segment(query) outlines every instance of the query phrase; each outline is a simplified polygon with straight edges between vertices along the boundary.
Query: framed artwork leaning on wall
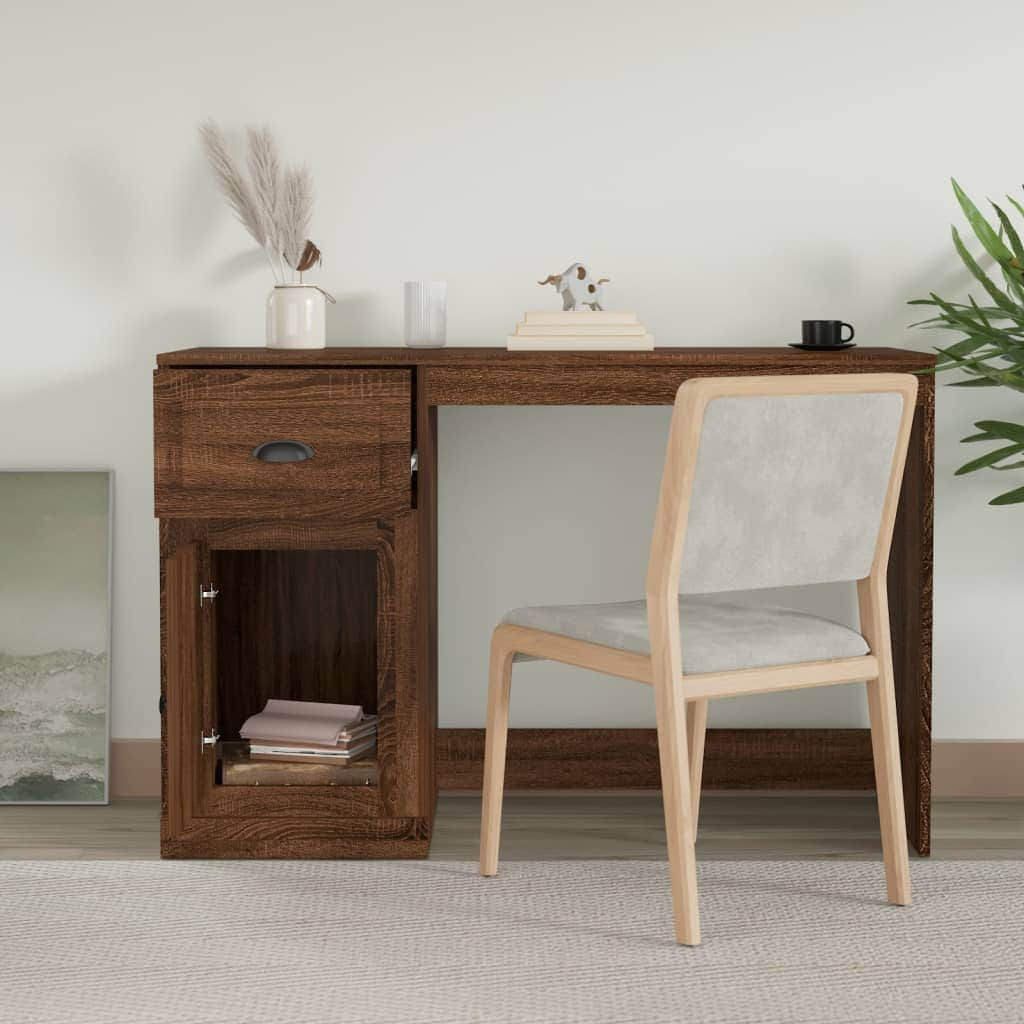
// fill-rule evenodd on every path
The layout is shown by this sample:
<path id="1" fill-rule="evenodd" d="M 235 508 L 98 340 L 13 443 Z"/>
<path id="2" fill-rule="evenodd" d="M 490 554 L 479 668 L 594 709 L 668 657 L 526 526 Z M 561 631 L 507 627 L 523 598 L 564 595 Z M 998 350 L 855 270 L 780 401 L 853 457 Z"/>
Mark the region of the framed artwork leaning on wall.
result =
<path id="1" fill-rule="evenodd" d="M 109 796 L 109 733 L 112 566 L 113 475 L 112 471 L 20 471 L 0 472 L 0 803 L 105 804 Z"/>

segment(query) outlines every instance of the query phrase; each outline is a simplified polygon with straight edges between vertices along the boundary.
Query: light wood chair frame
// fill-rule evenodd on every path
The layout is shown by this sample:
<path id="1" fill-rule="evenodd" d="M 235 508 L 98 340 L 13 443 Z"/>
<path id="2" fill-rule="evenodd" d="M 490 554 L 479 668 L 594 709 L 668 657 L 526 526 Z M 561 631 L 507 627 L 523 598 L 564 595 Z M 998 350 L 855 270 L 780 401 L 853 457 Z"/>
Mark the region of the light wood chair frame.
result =
<path id="1" fill-rule="evenodd" d="M 492 877 L 497 871 L 513 658 L 518 653 L 548 659 L 653 686 L 676 942 L 692 946 L 700 943 L 695 844 L 709 698 L 865 681 L 866 685 L 888 901 L 908 906 L 911 896 L 886 580 L 892 536 L 917 394 L 917 378 L 903 374 L 856 374 L 697 379 L 685 382 L 676 394 L 650 552 L 646 591 L 651 656 L 635 653 L 518 625 L 498 625 L 491 642 L 479 873 Z M 857 582 L 861 629 L 870 651 L 863 656 L 760 668 L 689 675 L 683 674 L 678 605 L 681 564 L 703 419 L 708 404 L 719 397 L 750 396 L 833 395 L 894 392 L 903 396 L 902 414 L 870 573 Z"/>

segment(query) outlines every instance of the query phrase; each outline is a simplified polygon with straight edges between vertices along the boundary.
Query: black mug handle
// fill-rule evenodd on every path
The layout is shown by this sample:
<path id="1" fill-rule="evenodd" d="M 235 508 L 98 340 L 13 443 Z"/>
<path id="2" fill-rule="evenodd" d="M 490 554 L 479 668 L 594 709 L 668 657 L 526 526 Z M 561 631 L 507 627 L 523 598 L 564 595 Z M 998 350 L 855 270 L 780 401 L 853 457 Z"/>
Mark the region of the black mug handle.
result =
<path id="1" fill-rule="evenodd" d="M 840 342 L 844 344 L 853 340 L 855 333 L 853 326 L 849 323 L 841 322 L 840 331 Z M 849 328 L 850 333 L 847 338 L 842 338 L 842 328 Z"/>

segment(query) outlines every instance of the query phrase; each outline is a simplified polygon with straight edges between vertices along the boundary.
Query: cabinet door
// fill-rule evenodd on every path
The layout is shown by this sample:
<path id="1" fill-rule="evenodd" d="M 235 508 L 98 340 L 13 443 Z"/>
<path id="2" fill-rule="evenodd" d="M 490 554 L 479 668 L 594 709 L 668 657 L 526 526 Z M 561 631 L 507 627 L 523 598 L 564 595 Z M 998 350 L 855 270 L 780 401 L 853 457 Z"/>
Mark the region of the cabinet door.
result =
<path id="1" fill-rule="evenodd" d="M 214 745 L 203 738 L 213 739 L 211 722 L 215 722 L 214 694 L 210 676 L 213 667 L 211 658 L 213 621 L 202 593 L 210 586 L 204 580 L 205 550 L 194 542 L 180 546 L 165 559 L 166 669 L 166 797 L 167 829 L 171 837 L 182 835 L 198 812 L 202 795 L 212 779 L 216 758 Z"/>

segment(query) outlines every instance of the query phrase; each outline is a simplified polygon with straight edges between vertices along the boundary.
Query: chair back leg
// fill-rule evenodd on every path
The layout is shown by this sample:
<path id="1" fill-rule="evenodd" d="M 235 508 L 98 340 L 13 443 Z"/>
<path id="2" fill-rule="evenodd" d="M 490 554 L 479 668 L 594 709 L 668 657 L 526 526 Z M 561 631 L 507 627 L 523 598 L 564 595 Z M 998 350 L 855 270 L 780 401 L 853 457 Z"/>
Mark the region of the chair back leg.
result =
<path id="1" fill-rule="evenodd" d="M 698 824 L 708 711 L 708 699 L 702 698 L 687 703 L 687 729 L 692 807 L 692 818 L 695 841 Z"/>
<path id="2" fill-rule="evenodd" d="M 480 875 L 493 876 L 497 873 L 510 699 L 511 675 L 514 651 L 502 642 L 502 629 L 494 631 L 491 648 L 485 746 L 480 854 Z"/>

